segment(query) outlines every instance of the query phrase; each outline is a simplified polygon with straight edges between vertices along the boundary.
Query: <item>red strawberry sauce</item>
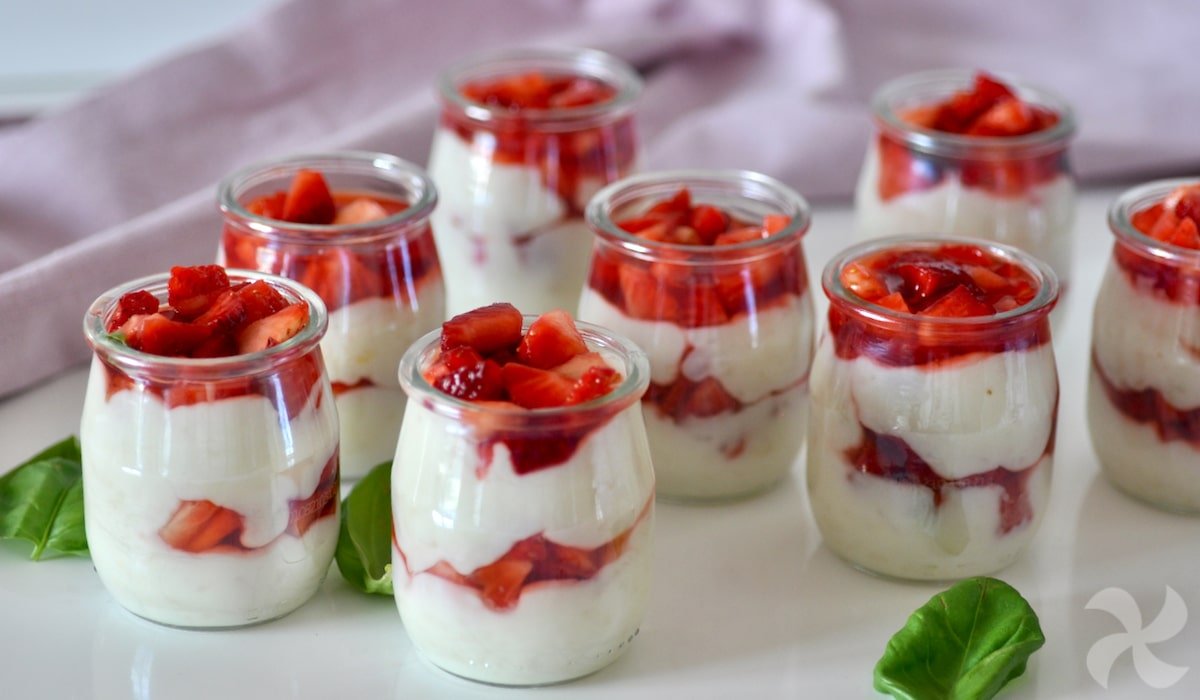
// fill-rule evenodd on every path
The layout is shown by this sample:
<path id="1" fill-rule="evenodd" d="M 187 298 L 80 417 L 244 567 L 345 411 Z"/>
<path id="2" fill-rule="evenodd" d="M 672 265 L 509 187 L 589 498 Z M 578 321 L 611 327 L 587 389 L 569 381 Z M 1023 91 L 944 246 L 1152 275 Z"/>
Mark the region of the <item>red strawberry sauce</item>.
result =
<path id="1" fill-rule="evenodd" d="M 1200 305 L 1200 257 L 1191 252 L 1200 249 L 1200 183 L 1178 186 L 1160 201 L 1133 212 L 1129 218 L 1129 225 L 1149 238 L 1150 242 L 1124 242 L 1120 237 L 1114 246 L 1113 260 L 1139 291 L 1151 293 L 1170 302 L 1188 305 Z M 1187 249 L 1172 256 L 1153 255 L 1145 248 L 1154 243 L 1163 244 L 1159 247 L 1169 250 L 1171 247 Z"/>
<path id="2" fill-rule="evenodd" d="M 458 571 L 444 560 L 423 571 L 413 572 L 399 544 L 394 527 L 392 534 L 393 546 L 399 555 L 410 578 L 418 573 L 429 573 L 456 584 L 475 589 L 486 607 L 493 611 L 500 612 L 514 609 L 524 591 L 537 584 L 548 585 L 557 582 L 585 581 L 597 576 L 604 567 L 620 558 L 627 548 L 629 540 L 634 531 L 651 512 L 654 499 L 652 495 L 633 523 L 610 541 L 593 548 L 582 548 L 555 543 L 539 533 L 518 541 L 496 561 L 465 574 Z"/>

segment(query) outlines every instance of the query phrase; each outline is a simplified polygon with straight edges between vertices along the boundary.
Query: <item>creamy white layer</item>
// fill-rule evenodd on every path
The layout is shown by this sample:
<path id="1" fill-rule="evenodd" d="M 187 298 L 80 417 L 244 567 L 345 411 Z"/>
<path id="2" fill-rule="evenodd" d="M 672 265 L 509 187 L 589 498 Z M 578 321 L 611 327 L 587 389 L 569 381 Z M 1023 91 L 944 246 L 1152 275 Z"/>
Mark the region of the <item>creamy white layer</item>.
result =
<path id="1" fill-rule="evenodd" d="M 366 378 L 375 386 L 359 387 L 340 394 L 336 400 L 340 421 L 342 474 L 345 479 L 354 480 L 364 476 L 369 469 L 393 456 L 407 399 L 399 386 L 397 374 L 400 358 L 412 343 L 442 323 L 445 306 L 442 278 L 435 275 L 422 280 L 411 303 L 396 299 L 374 298 L 364 299 L 329 313 L 329 328 L 320 346 L 331 381 L 353 385 Z"/>
<path id="2" fill-rule="evenodd" d="M 438 187 L 440 202 L 431 219 L 447 283 L 447 314 L 453 315 L 499 301 L 511 302 L 525 313 L 540 313 L 556 308 L 575 309 L 584 280 L 592 242 L 591 234 L 581 218 L 567 218 L 568 211 L 558 194 L 544 185 L 539 168 L 498 163 L 484 149 L 473 148 L 452 130 L 439 127 L 433 141 L 428 172 Z M 598 181 L 580 185 L 579 207 L 604 184 Z"/>
<path id="3" fill-rule="evenodd" d="M 1012 197 L 997 196 L 981 188 L 964 186 L 956 173 L 948 172 L 937 186 L 927 190 L 910 192 L 882 202 L 879 196 L 880 161 L 877 141 L 872 140 L 857 186 L 855 200 L 857 235 L 861 239 L 901 234 L 954 235 L 981 237 L 1012 245 L 1039 257 L 1051 266 L 1064 284 L 1069 278 L 1075 205 L 1075 185 L 1070 177 L 1061 175 L 1046 183 L 1032 187 L 1022 196 Z"/>
<path id="4" fill-rule="evenodd" d="M 812 359 L 813 335 L 813 310 L 810 295 L 787 296 L 784 302 L 759 311 L 756 315 L 742 314 L 725 324 L 695 328 L 683 328 L 672 323 L 631 318 L 589 287 L 584 290 L 579 309 L 579 318 L 608 328 L 629 338 L 646 351 L 651 362 L 651 381 L 659 385 L 671 384 L 681 373 L 694 382 L 710 376 L 719 380 L 729 393 L 743 403 L 751 403 L 799 382 L 806 376 Z"/>
<path id="5" fill-rule="evenodd" d="M 590 549 L 607 543 L 633 525 L 654 491 L 654 477 L 644 439 L 645 431 L 640 404 L 630 406 L 584 438 L 566 463 L 524 474 L 516 474 L 507 445 L 496 441 L 489 466 L 483 467 L 476 443 L 465 437 L 472 428 L 436 414 L 418 402 L 410 401 L 396 452 L 392 481 L 394 519 L 397 537 L 413 571 L 423 571 L 444 560 L 463 574 L 498 560 L 518 541 L 539 533 L 557 543 Z"/>
<path id="6" fill-rule="evenodd" d="M 1200 326 L 1197 322 L 1197 308 L 1155 296 L 1151 290 L 1139 290 L 1126 274 L 1111 261 L 1098 293 L 1093 320 L 1093 352 L 1108 381 L 1121 390 L 1157 389 L 1175 409 L 1190 410 L 1200 407 Z M 1093 446 L 1108 477 L 1123 490 L 1152 503 L 1176 510 L 1200 510 L 1200 449 L 1183 440 L 1162 441 L 1154 425 L 1137 422 L 1121 413 L 1111 402 L 1093 367 L 1088 378 L 1088 423 Z"/>
<path id="7" fill-rule="evenodd" d="M 982 354 L 936 368 L 887 368 L 868 359 L 843 360 L 836 357 L 827 334 L 818 347 L 812 373 L 812 406 L 808 432 L 807 477 L 811 509 L 827 544 L 834 552 L 872 571 L 905 578 L 944 579 L 985 573 L 1003 568 L 1024 549 L 1036 531 L 1047 500 L 1052 458 L 1044 452 L 1054 419 L 1057 385 L 1053 353 L 1049 346 L 1022 352 Z M 952 480 L 1002 467 L 1017 470 L 1036 465 L 1025 487 L 1034 518 L 1004 534 L 1000 530 L 1002 487 L 986 486 L 944 490 L 945 500 L 935 508 L 931 489 L 856 472 L 848 464 L 845 452 L 862 444 L 863 428 L 902 438 L 937 474 Z"/>
<path id="8" fill-rule="evenodd" d="M 410 578 L 400 573 L 395 580 L 397 602 L 407 634 L 429 660 L 443 669 L 465 677 L 497 684 L 530 685 L 553 683 L 586 675 L 611 663 L 630 645 L 644 616 L 652 583 L 652 514 L 635 527 L 624 553 L 589 580 L 536 583 L 524 589 L 514 608 L 496 612 L 485 607 L 477 591 L 426 573 Z M 398 572 L 404 571 L 397 556 L 392 568 Z"/>
<path id="9" fill-rule="evenodd" d="M 289 520 L 289 499 L 305 499 L 315 491 L 322 471 L 338 445 L 337 421 L 331 394 L 314 392 L 300 414 L 290 420 L 279 417 L 269 399 L 252 395 L 167 409 L 157 397 L 125 389 L 106 400 L 106 374 L 99 360 L 93 360 L 81 426 L 87 534 L 91 556 L 104 585 L 122 605 L 137 614 L 165 624 L 201 627 L 238 625 L 275 618 L 298 607 L 316 591 L 331 562 L 339 528 L 336 516 L 321 519 L 300 539 L 284 534 Z M 255 550 L 237 554 L 190 554 L 170 548 L 158 534 L 184 500 L 207 500 L 244 515 L 245 529 L 242 544 Z"/>
<path id="10" fill-rule="evenodd" d="M 650 442 L 658 493 L 665 498 L 704 500 L 753 494 L 774 485 L 788 474 L 803 445 L 807 418 L 807 386 L 800 385 L 747 406 L 740 411 L 724 413 L 706 418 L 689 417 L 679 424 L 662 415 L 653 406 L 646 406 L 644 412 L 647 432 Z"/>

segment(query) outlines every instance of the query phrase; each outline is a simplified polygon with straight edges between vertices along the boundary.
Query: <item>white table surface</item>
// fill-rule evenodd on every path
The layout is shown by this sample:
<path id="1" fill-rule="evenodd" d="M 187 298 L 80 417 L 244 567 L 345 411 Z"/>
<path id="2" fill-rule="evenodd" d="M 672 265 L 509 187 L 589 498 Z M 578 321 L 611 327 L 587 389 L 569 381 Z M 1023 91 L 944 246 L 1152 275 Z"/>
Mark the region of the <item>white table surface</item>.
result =
<path id="1" fill-rule="evenodd" d="M 235 631 L 195 632 L 160 627 L 125 612 L 104 591 L 88 559 L 72 558 L 33 563 L 22 558 L 27 549 L 0 545 L 0 698 L 428 698 L 432 697 L 699 698 L 872 698 L 872 669 L 890 636 L 940 587 L 884 581 L 849 568 L 823 547 L 807 506 L 800 465 L 779 489 L 757 499 L 718 507 L 658 506 L 654 593 L 640 635 L 625 656 L 597 674 L 569 684 L 538 690 L 508 690 L 478 685 L 445 674 L 420 659 L 409 642 L 391 599 L 355 593 L 334 569 L 314 599 L 283 620 Z M 1127 652 L 1115 664 L 1107 691 L 1091 678 L 1084 663 L 1088 650 L 1099 638 L 1124 629 L 1109 613 L 1084 608 L 1095 592 L 1117 585 L 1132 593 L 1148 625 L 1163 605 L 1166 584 L 1179 592 L 1194 618 L 1177 637 L 1150 647 L 1160 659 L 1178 666 L 1200 666 L 1200 519 L 1157 512 L 1118 493 L 1101 477 L 1085 431 L 1084 401 L 1091 305 L 1111 243 L 1103 215 L 1116 190 L 1086 192 L 1077 215 L 1076 270 L 1062 332 L 1056 339 L 1062 394 L 1053 493 L 1042 528 L 1027 555 L 999 575 L 1020 590 L 1038 612 L 1047 640 L 1024 676 L 1002 693 L 1005 698 L 1200 698 L 1200 668 L 1192 668 L 1175 687 L 1155 692 L 1140 679 Z M 0 404 L 0 471 L 9 468 L 46 445 L 77 430 L 86 374 L 80 368 Z M 844 207 L 818 207 L 807 244 L 813 280 L 830 255 L 851 240 L 849 211 Z"/>

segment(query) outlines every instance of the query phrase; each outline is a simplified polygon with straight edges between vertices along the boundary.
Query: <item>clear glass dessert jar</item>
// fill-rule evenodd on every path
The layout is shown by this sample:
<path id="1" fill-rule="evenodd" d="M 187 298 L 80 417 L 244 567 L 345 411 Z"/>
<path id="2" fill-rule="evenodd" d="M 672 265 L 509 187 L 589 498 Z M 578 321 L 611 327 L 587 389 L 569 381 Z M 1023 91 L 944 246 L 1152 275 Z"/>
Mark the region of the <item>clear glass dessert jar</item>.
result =
<path id="1" fill-rule="evenodd" d="M 1019 101 L 1005 103 L 1017 114 L 1007 119 L 1030 119 L 1042 115 L 1043 128 L 1017 135 L 987 135 L 1004 133 L 1004 121 L 989 128 L 988 120 L 962 134 L 931 128 L 936 108 L 966 101 L 979 77 L 966 70 L 940 70 L 909 75 L 883 85 L 871 102 L 876 133 L 870 141 L 856 191 L 856 228 L 861 239 L 900 234 L 938 234 L 984 238 L 1015 246 L 1049 263 L 1065 289 L 1069 279 L 1076 194 L 1067 149 L 1076 128 L 1070 105 L 1050 92 L 1019 82 L 1007 84 Z M 996 111 L 1005 119 L 1005 105 Z"/>
<path id="2" fill-rule="evenodd" d="M 644 174 L 625 179 L 599 192 L 586 213 L 595 240 L 588 280 L 581 299 L 578 317 L 621 332 L 645 349 L 650 359 L 651 383 L 643 402 L 660 497 L 682 500 L 717 500 L 749 495 L 769 488 L 787 476 L 803 445 L 814 325 L 802 239 L 810 224 L 809 207 L 803 198 L 773 178 L 745 171 L 676 171 Z M 678 225 L 662 239 L 660 213 L 674 206 L 676 211 L 667 215 L 703 227 L 702 218 L 718 216 L 728 230 L 707 243 L 679 244 L 698 232 L 692 225 Z"/>
<path id="3" fill-rule="evenodd" d="M 329 329 L 321 345 L 332 384 L 341 426 L 341 461 L 346 479 L 359 479 L 374 465 L 392 458 L 406 400 L 395 375 L 400 359 L 410 344 L 442 323 L 445 307 L 443 280 L 429 219 L 438 199 L 434 186 L 422 170 L 393 156 L 377 153 L 345 152 L 295 157 L 249 167 L 223 180 L 218 195 L 225 221 L 218 261 L 229 267 L 258 270 L 293 278 L 317 292 L 329 310 Z M 324 176 L 339 207 L 357 199 L 379 204 L 387 215 L 358 223 L 306 224 L 289 222 L 263 215 L 259 202 L 283 195 L 299 171 L 317 171 Z"/>
<path id="4" fill-rule="evenodd" d="M 446 71 L 440 79 L 442 110 L 432 147 L 429 170 L 443 197 L 434 215 L 434 229 L 448 277 L 448 306 L 451 315 L 498 301 L 510 302 L 527 313 L 576 308 L 591 244 L 583 218 L 584 205 L 599 188 L 632 172 L 639 158 L 632 111 L 642 83 L 632 68 L 612 56 L 593 50 L 538 50 L 515 51 L 480 57 Z"/>
<path id="5" fill-rule="evenodd" d="M 420 653 L 438 667 L 470 679 L 505 685 L 543 685 L 583 676 L 611 663 L 630 645 L 644 616 L 650 588 L 654 479 L 639 400 L 648 383 L 647 359 L 635 345 L 591 324 L 577 324 L 589 348 L 602 354 L 625 378 L 610 394 L 575 406 L 528 410 L 505 403 L 463 401 L 432 388 L 422 374 L 438 357 L 439 334 L 429 334 L 406 353 L 399 373 L 410 398 L 392 472 L 394 594 L 406 631 Z"/>
<path id="6" fill-rule="evenodd" d="M 1189 203 L 1175 193 L 1193 189 L 1192 205 L 1200 204 L 1200 181 L 1157 181 L 1127 191 L 1111 206 L 1108 219 L 1116 241 L 1095 303 L 1088 395 L 1088 420 L 1092 443 L 1106 475 L 1121 490 L 1164 509 L 1200 512 L 1200 251 L 1194 222 L 1200 215 L 1200 206 L 1189 215 L 1180 210 Z M 1192 242 L 1169 236 L 1149 224 L 1167 223 L 1171 218 L 1191 229 Z"/>
<path id="7" fill-rule="evenodd" d="M 265 280 L 291 301 L 308 303 L 309 325 L 280 345 L 249 354 L 204 359 L 156 356 L 131 349 L 104 331 L 123 294 L 144 288 L 166 303 L 167 275 L 145 278 L 108 291 L 92 304 L 84 320 L 85 335 L 94 352 L 81 424 L 87 538 L 93 563 L 105 587 L 122 606 L 148 620 L 183 627 L 230 627 L 272 620 L 296 609 L 315 593 L 330 566 L 338 534 L 338 426 L 330 388 L 318 346 L 328 324 L 324 304 L 309 290 L 282 278 L 250 272 L 230 272 L 232 283 Z"/>
<path id="8" fill-rule="evenodd" d="M 817 348 L 813 369 L 806 477 L 811 508 L 827 547 L 858 568 L 902 579 L 948 580 L 994 572 L 1010 564 L 1028 546 L 1040 523 L 1048 500 L 1057 413 L 1058 385 L 1048 317 L 1059 295 L 1054 274 L 1046 264 L 1011 247 L 976 240 L 898 237 L 856 245 L 835 257 L 824 269 L 823 286 L 829 300 L 828 323 Z M 1008 284 L 1021 291 L 983 314 L 965 316 L 953 309 L 964 286 L 921 312 L 909 311 L 907 305 L 890 303 L 897 294 L 870 303 L 862 296 L 874 280 L 901 280 L 904 296 L 921 295 L 920 284 L 942 295 L 946 281 L 967 273 L 988 290 Z M 918 266 L 902 267 L 908 256 L 926 261 Z M 963 260 L 981 262 L 982 272 Z"/>

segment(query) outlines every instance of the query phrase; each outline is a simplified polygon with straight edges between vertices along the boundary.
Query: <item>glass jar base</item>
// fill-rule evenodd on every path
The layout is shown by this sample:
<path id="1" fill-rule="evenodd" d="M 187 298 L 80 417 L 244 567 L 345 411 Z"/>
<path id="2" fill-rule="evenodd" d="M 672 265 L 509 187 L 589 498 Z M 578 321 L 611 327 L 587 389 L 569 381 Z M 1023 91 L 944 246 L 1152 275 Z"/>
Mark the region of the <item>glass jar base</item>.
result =
<path id="1" fill-rule="evenodd" d="M 997 574 L 1010 566 L 1020 557 L 1018 556 L 1003 562 L 998 566 L 975 571 L 970 571 L 955 575 L 931 574 L 927 576 L 921 575 L 904 575 L 882 571 L 856 561 L 838 552 L 826 543 L 825 548 L 848 566 L 860 572 L 879 579 L 895 583 L 914 585 L 933 585 L 948 586 L 968 578 Z"/>
<path id="2" fill-rule="evenodd" d="M 1144 506 L 1172 515 L 1195 518 L 1200 516 L 1200 507 L 1191 506 L 1177 503 L 1172 503 L 1143 494 L 1122 484 L 1105 468 L 1101 470 L 1107 482 L 1117 491 L 1124 496 Z"/>
<path id="3" fill-rule="evenodd" d="M 788 478 L 787 474 L 765 484 L 756 485 L 750 489 L 728 493 L 714 494 L 710 495 L 678 493 L 665 493 L 660 490 L 656 490 L 655 498 L 656 502 L 674 505 L 693 506 L 716 506 L 752 500 L 765 495 L 776 489 Z"/>

